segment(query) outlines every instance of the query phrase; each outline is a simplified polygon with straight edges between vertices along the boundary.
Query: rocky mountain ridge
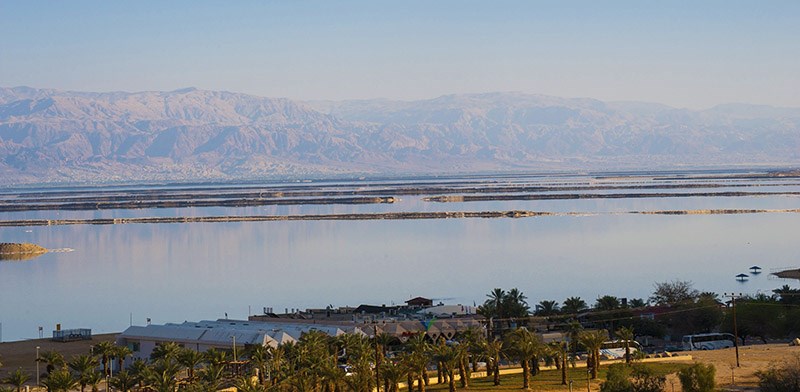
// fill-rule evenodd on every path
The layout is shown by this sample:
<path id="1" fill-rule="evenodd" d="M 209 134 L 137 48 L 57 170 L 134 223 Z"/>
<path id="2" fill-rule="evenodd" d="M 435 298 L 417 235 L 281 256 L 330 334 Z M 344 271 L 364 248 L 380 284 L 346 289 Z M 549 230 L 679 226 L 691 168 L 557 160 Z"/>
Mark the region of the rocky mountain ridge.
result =
<path id="1" fill-rule="evenodd" d="M 791 166 L 800 163 L 800 109 L 738 104 L 722 105 L 703 111 L 682 110 L 658 104 L 563 98 L 517 93 L 461 94 L 420 101 L 369 100 L 334 102 L 303 102 L 220 91 L 207 91 L 190 88 L 167 92 L 109 93 L 74 92 L 18 87 L 0 89 L 0 180 L 5 184 L 76 181 L 194 180 L 349 174 L 395 174 L 471 172 L 482 171 L 666 168 L 692 166 L 751 165 Z"/>

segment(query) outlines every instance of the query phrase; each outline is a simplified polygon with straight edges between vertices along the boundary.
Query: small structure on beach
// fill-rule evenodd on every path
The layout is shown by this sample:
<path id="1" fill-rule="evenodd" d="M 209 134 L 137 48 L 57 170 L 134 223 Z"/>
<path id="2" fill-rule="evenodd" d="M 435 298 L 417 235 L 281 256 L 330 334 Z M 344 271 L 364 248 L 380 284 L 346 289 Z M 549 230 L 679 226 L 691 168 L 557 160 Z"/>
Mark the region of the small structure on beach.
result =
<path id="1" fill-rule="evenodd" d="M 750 267 L 750 272 L 753 274 L 760 274 L 762 269 L 762 268 L 756 265 Z"/>
<path id="2" fill-rule="evenodd" d="M 92 336 L 91 329 L 82 328 L 76 329 L 67 329 L 61 330 L 59 325 L 56 330 L 53 331 L 52 341 L 64 342 L 84 340 L 91 340 Z"/>
<path id="3" fill-rule="evenodd" d="M 741 274 L 736 275 L 736 279 L 741 282 L 742 282 L 746 281 L 749 277 L 749 275 L 743 273 L 739 273 Z"/>

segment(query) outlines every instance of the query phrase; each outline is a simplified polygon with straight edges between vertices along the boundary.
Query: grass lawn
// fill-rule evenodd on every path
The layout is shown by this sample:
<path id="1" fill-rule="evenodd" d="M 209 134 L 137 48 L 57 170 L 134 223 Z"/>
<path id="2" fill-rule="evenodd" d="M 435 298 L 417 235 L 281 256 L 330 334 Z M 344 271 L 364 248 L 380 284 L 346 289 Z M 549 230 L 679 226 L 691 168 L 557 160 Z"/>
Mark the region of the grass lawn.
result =
<path id="1" fill-rule="evenodd" d="M 501 376 L 501 385 L 494 387 L 492 379 L 483 377 L 470 379 L 469 391 L 486 391 L 521 390 L 523 383 L 522 374 L 515 374 Z M 531 378 L 531 389 L 538 391 L 569 391 L 569 385 L 561 385 L 561 370 L 546 370 Z M 568 380 L 573 380 L 572 389 L 575 392 L 587 391 L 587 372 L 585 368 L 578 368 L 568 370 Z M 690 365 L 687 364 L 666 363 L 649 363 L 644 365 L 653 370 L 660 375 L 665 375 L 676 372 Z M 590 381 L 591 390 L 597 391 L 601 382 L 605 381 L 607 367 L 603 365 L 600 369 L 597 379 Z M 448 384 L 429 385 L 426 389 L 428 391 L 448 391 Z M 457 389 L 461 389 L 460 382 L 456 381 Z"/>

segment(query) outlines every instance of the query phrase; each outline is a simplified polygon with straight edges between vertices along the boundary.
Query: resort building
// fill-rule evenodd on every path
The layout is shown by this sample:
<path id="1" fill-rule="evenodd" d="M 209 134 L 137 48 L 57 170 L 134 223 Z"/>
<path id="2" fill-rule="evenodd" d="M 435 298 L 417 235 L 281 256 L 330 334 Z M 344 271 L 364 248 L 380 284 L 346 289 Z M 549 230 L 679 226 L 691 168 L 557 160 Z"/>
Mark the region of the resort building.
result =
<path id="1" fill-rule="evenodd" d="M 384 333 L 405 341 L 410 337 L 419 334 L 425 334 L 432 342 L 442 338 L 449 340 L 457 334 L 471 328 L 483 329 L 483 324 L 476 318 L 460 318 L 409 320 L 397 320 L 385 319 L 378 321 L 363 321 L 359 322 L 347 321 L 288 319 L 251 316 L 249 320 L 239 320 L 221 319 L 214 321 L 171 323 L 161 325 L 131 326 L 118 336 L 116 341 L 118 345 L 127 346 L 133 351 L 132 359 L 147 359 L 158 344 L 172 342 L 199 352 L 203 352 L 211 348 L 223 350 L 243 349 L 250 345 L 258 345 L 276 347 L 287 342 L 296 342 L 305 333 L 314 330 L 323 332 L 330 336 L 339 336 L 345 334 L 357 334 L 368 336 Z"/>

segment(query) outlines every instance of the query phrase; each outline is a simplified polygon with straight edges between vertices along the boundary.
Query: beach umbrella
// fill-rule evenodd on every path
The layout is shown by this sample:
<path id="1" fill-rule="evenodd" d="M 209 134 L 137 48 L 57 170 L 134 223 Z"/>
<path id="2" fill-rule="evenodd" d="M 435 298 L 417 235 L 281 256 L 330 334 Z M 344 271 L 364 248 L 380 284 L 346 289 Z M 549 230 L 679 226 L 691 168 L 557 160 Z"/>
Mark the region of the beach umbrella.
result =
<path id="1" fill-rule="evenodd" d="M 761 271 L 761 267 L 754 265 L 755 266 L 751 266 L 750 269 L 751 273 L 755 274 L 759 274 Z"/>
<path id="2" fill-rule="evenodd" d="M 748 279 L 749 276 L 746 274 L 741 273 L 737 275 L 736 274 L 736 279 L 740 281 L 744 281 Z"/>

